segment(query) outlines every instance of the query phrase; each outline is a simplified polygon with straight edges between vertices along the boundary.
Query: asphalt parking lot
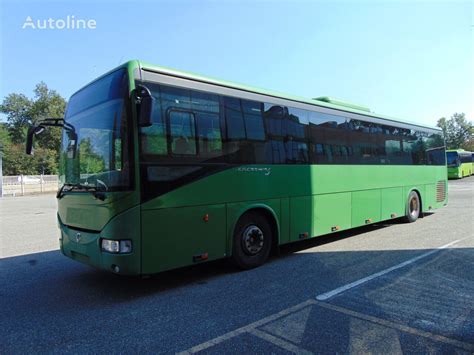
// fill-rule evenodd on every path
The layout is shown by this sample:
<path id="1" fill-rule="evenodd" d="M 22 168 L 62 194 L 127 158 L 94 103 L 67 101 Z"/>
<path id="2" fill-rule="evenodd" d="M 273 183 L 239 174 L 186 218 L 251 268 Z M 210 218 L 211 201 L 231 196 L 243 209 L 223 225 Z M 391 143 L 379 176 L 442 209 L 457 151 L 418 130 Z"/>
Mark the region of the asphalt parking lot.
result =
<path id="1" fill-rule="evenodd" d="M 474 177 L 449 182 L 449 205 L 410 225 L 395 221 L 331 235 L 284 247 L 280 255 L 258 269 L 242 272 L 221 261 L 160 274 L 149 279 L 127 278 L 95 270 L 63 257 L 57 249 L 58 233 L 55 218 L 55 195 L 0 198 L 1 225 L 0 230 L 0 353 L 183 353 L 423 353 L 474 354 Z"/>

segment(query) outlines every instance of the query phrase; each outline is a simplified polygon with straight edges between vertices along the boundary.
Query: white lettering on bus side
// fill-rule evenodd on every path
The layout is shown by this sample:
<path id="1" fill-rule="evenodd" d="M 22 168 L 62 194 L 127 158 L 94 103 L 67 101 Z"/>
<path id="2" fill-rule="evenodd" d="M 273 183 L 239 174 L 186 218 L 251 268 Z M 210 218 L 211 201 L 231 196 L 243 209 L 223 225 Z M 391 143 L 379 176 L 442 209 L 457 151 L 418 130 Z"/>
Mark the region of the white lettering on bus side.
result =
<path id="1" fill-rule="evenodd" d="M 265 176 L 267 176 L 271 174 L 271 168 L 253 167 L 241 167 L 237 169 L 237 170 L 241 172 L 263 172 Z"/>

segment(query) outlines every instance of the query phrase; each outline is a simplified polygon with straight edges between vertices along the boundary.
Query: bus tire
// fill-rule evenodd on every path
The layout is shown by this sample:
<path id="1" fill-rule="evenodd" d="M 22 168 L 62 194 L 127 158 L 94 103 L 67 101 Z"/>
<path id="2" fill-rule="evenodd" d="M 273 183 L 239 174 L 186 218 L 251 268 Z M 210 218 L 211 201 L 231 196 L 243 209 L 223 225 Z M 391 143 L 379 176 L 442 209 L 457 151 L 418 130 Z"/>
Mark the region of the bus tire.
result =
<path id="1" fill-rule="evenodd" d="M 415 191 L 411 191 L 408 197 L 406 207 L 406 215 L 404 219 L 407 223 L 411 223 L 416 221 L 420 215 L 421 211 L 421 203 L 420 198 L 417 192 Z"/>
<path id="2" fill-rule="evenodd" d="M 265 263 L 271 251 L 272 237 L 272 229 L 267 219 L 261 214 L 254 212 L 249 212 L 240 217 L 235 228 L 233 239 L 232 260 L 238 267 L 245 270 L 257 267 Z"/>

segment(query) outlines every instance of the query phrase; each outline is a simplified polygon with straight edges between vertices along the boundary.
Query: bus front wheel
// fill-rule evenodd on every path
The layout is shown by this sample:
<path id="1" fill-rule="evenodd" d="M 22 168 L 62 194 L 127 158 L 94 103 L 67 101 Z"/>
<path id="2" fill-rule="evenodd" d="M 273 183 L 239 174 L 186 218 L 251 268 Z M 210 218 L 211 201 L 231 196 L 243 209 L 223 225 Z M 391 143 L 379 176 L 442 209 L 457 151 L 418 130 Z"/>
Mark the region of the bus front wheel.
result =
<path id="1" fill-rule="evenodd" d="M 250 212 L 243 215 L 239 220 L 234 231 L 232 259 L 237 266 L 242 269 L 249 269 L 257 267 L 263 264 L 267 259 L 270 253 L 272 239 L 271 232 L 272 230 L 269 223 L 265 217 L 258 213 Z"/>
<path id="2" fill-rule="evenodd" d="M 411 191 L 409 195 L 407 200 L 406 211 L 405 221 L 409 223 L 415 222 L 418 218 L 421 212 L 421 205 L 419 196 L 417 192 L 415 191 Z"/>

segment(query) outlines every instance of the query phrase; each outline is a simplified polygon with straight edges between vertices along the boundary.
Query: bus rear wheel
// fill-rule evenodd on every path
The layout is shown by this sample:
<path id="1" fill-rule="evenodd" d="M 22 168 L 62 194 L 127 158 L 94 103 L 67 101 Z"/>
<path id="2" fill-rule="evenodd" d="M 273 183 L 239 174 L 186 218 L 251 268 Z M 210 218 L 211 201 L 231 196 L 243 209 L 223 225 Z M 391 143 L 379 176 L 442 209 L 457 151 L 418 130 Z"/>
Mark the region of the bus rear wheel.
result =
<path id="1" fill-rule="evenodd" d="M 271 229 L 270 225 L 266 218 L 260 214 L 255 212 L 250 212 L 243 215 L 239 220 L 234 231 L 232 259 L 235 264 L 240 268 L 245 270 L 254 268 L 263 264 L 267 259 L 270 253 L 272 240 Z"/>
<path id="2" fill-rule="evenodd" d="M 409 195 L 407 200 L 406 211 L 405 221 L 409 223 L 415 222 L 418 218 L 421 212 L 421 205 L 419 196 L 417 192 L 415 191 L 411 191 Z"/>

